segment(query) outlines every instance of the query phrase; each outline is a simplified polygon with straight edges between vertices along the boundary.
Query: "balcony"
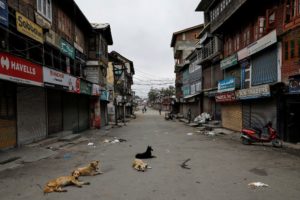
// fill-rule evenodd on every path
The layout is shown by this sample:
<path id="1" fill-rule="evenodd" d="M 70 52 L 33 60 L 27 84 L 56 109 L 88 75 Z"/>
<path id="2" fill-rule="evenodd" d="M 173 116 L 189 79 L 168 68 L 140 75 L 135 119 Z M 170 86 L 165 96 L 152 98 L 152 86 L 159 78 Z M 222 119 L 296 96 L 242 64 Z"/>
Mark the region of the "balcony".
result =
<path id="1" fill-rule="evenodd" d="M 196 63 L 199 64 L 201 64 L 213 58 L 219 54 L 221 50 L 222 46 L 222 41 L 218 38 L 215 36 L 206 40 L 209 42 L 207 42 L 201 46 L 198 52 L 199 52 L 198 54 Z"/>

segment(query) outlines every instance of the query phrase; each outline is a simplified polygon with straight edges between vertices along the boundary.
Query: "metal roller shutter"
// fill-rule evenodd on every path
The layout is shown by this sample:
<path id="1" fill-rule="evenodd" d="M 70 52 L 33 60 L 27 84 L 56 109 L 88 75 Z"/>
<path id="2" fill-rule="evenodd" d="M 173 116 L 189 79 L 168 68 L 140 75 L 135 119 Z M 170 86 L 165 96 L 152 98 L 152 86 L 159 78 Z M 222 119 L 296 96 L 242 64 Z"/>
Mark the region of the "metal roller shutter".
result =
<path id="1" fill-rule="evenodd" d="M 49 90 L 47 90 L 47 102 L 48 122 L 48 134 L 53 134 L 59 132 L 63 130 L 63 126 L 62 109 L 62 95 L 61 91 Z"/>
<path id="2" fill-rule="evenodd" d="M 69 131 L 78 132 L 79 128 L 79 114 L 78 107 L 79 99 L 79 95 L 70 93 L 64 93 L 63 96 L 63 127 L 65 131 Z"/>
<path id="3" fill-rule="evenodd" d="M 277 80 L 277 47 L 276 45 L 269 48 L 262 53 L 252 57 L 252 84 L 253 86 L 268 83 L 276 82 Z"/>
<path id="4" fill-rule="evenodd" d="M 17 91 L 17 116 L 18 122 L 17 120 L 18 134 L 18 145 L 27 144 L 39 139 L 45 138 L 47 134 L 46 124 L 46 109 L 45 92 L 44 88 L 34 87 L 22 87 L 18 86 Z"/>
<path id="5" fill-rule="evenodd" d="M 89 107 L 90 103 L 89 96 L 80 96 L 79 101 L 79 130 L 81 131 L 85 130 L 89 128 Z"/>

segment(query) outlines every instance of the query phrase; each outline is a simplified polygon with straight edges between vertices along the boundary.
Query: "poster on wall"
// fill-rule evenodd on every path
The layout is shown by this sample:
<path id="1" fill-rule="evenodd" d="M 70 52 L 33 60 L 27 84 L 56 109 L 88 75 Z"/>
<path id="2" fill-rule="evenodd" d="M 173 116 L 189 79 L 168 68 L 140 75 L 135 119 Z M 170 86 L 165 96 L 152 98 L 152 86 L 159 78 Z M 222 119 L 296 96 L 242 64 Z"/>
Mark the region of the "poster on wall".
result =
<path id="1" fill-rule="evenodd" d="M 74 93 L 80 93 L 80 79 L 69 75 L 68 87 L 68 91 Z"/>
<path id="2" fill-rule="evenodd" d="M 14 56 L 11 55 L 7 53 L 0 53 L 0 79 L 2 79 L 11 81 L 24 84 L 34 85 L 39 86 L 43 86 L 43 71 L 42 66 L 32 63 L 24 59 Z"/>
<path id="3" fill-rule="evenodd" d="M 93 84 L 92 87 L 92 95 L 95 96 L 100 96 L 100 86 L 96 84 Z"/>

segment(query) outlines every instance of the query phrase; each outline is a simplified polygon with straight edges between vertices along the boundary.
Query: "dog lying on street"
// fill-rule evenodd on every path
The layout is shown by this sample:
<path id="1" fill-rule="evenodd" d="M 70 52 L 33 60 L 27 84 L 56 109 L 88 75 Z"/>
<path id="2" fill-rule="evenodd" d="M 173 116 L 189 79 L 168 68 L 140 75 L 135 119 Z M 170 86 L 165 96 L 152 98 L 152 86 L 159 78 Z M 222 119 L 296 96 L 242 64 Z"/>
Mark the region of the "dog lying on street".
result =
<path id="1" fill-rule="evenodd" d="M 78 180 L 79 175 L 80 175 L 79 171 L 75 171 L 71 173 L 73 174 L 70 176 L 62 176 L 48 182 L 45 187 L 44 189 L 44 193 L 57 192 L 67 192 L 67 190 L 62 189 L 62 187 L 70 185 L 74 185 L 78 187 L 82 187 L 82 185 L 88 185 L 91 183 L 87 182 L 82 182 Z"/>
<path id="2" fill-rule="evenodd" d="M 148 164 L 139 159 L 134 159 L 132 166 L 132 167 L 138 171 L 146 172 L 145 171 L 147 170 L 145 169 L 149 169 L 152 168 L 148 166 Z"/>
<path id="3" fill-rule="evenodd" d="M 78 171 L 80 176 L 94 176 L 100 174 L 102 174 L 101 169 L 99 172 L 98 169 L 101 168 L 97 166 L 101 164 L 100 163 L 99 161 L 92 161 L 92 162 L 88 164 L 89 165 L 82 167 L 78 168 L 73 172 Z"/>
<path id="4" fill-rule="evenodd" d="M 155 158 L 157 156 L 153 156 L 152 153 L 153 150 L 151 146 L 148 146 L 145 152 L 144 153 L 140 153 L 136 154 L 136 156 L 134 157 L 141 159 Z"/>

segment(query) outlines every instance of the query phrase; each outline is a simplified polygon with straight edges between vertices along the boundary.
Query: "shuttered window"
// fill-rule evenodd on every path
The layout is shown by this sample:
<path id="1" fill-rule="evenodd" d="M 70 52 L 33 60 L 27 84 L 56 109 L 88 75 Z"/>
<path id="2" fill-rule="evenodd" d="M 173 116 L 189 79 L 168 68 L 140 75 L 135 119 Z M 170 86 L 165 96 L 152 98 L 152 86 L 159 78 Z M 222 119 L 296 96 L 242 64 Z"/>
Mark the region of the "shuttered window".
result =
<path id="1" fill-rule="evenodd" d="M 277 81 L 277 47 L 276 45 L 264 51 L 263 52 L 263 53 L 257 55 L 252 58 L 252 84 L 253 86 L 263 84 L 275 82 Z"/>

